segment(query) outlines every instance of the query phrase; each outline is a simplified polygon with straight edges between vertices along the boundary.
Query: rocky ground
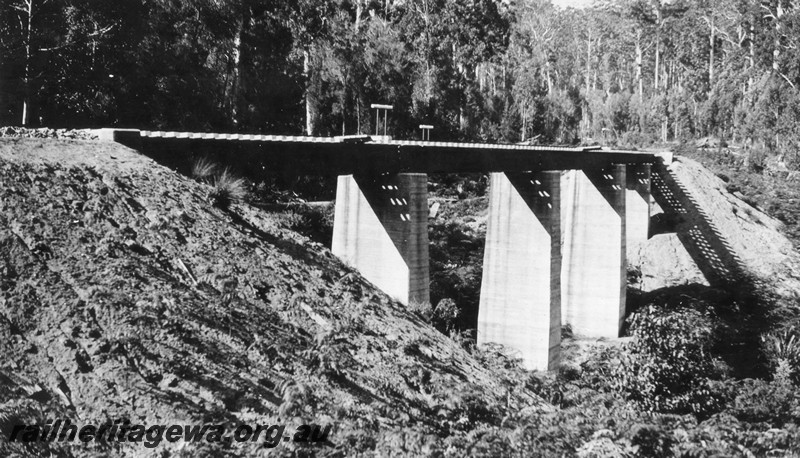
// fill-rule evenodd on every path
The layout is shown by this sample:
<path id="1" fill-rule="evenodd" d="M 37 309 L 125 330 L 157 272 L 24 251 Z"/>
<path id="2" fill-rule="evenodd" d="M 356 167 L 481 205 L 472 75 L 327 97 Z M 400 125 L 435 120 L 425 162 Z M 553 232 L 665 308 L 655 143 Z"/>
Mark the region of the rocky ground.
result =
<path id="1" fill-rule="evenodd" d="M 717 237 L 727 245 L 729 252 L 734 254 L 742 268 L 769 286 L 770 290 L 785 301 L 796 301 L 800 296 L 800 258 L 790 240 L 783 234 L 784 224 L 744 200 L 742 193 L 729 191 L 727 183 L 694 160 L 679 156 L 668 167 L 702 213 L 702 217 L 714 227 Z M 629 262 L 632 267 L 641 269 L 642 279 L 639 286 L 645 291 L 653 291 L 660 288 L 695 283 L 708 285 L 709 281 L 697 265 L 696 257 L 709 255 L 695 252 L 692 245 L 681 241 L 680 234 L 690 231 L 698 223 L 687 217 L 672 228 L 654 236 L 643 245 L 631 248 Z M 656 204 L 652 212 L 655 220 L 663 216 L 665 211 Z"/>
<path id="2" fill-rule="evenodd" d="M 0 138 L 38 138 L 94 140 L 98 139 L 98 135 L 94 131 L 86 129 L 63 129 L 41 128 L 29 128 L 21 127 L 7 126 L 5 127 L 0 127 Z"/>
<path id="3" fill-rule="evenodd" d="M 318 244 L 278 227 L 268 214 L 240 203 L 225 210 L 210 205 L 209 187 L 173 172 L 128 149 L 111 143 L 65 139 L 17 138 L 0 139 L 0 426 L 5 432 L 14 423 L 41 423 L 58 415 L 89 424 L 128 417 L 133 423 L 300 423 L 337 424 L 327 445 L 306 450 L 290 442 L 271 451 L 277 454 L 310 454 L 338 456 L 360 452 L 384 456 L 390 453 L 415 454 L 440 450 L 455 455 L 492 439 L 485 432 L 513 422 L 514 413 L 548 408 L 526 388 L 524 375 L 503 365 L 503 359 L 484 351 L 468 352 L 375 289 Z M 0 455 L 104 456 L 121 452 L 136 456 L 240 456 L 267 453 L 262 443 L 245 445 L 164 443 L 155 451 L 138 445 L 69 446 L 56 444 L 29 446 L 0 442 Z"/>

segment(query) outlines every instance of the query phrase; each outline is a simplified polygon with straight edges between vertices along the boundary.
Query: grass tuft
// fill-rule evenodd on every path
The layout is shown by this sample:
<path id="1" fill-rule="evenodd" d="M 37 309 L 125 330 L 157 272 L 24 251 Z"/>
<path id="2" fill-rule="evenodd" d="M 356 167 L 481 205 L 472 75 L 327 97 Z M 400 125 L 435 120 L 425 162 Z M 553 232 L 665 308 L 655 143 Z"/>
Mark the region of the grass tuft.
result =
<path id="1" fill-rule="evenodd" d="M 800 381 L 800 338 L 793 327 L 779 332 L 775 332 L 761 338 L 765 345 L 765 352 L 775 370 L 775 379 L 795 379 Z"/>
<path id="2" fill-rule="evenodd" d="M 200 181 L 209 180 L 213 176 L 217 169 L 217 165 L 212 162 L 206 158 L 200 158 L 193 163 L 191 173 L 193 178 Z"/>
<path id="3" fill-rule="evenodd" d="M 226 210 L 232 202 L 244 200 L 247 196 L 247 183 L 246 179 L 235 176 L 227 167 L 219 174 L 215 178 L 212 184 L 214 188 L 209 192 L 209 197 L 212 201 L 213 205 Z"/>

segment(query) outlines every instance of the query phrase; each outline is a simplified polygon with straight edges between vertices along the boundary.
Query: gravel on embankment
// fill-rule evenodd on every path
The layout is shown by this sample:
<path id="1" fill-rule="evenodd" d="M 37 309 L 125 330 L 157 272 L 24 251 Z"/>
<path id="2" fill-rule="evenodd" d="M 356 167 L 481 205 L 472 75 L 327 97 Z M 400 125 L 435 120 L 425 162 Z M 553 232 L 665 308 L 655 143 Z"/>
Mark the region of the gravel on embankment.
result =
<path id="1" fill-rule="evenodd" d="M 88 129 L 57 129 L 42 127 L 44 128 L 31 128 L 10 126 L 0 127 L 0 138 L 6 138 L 10 137 L 19 138 L 38 138 L 61 139 L 97 140 L 98 136 L 95 131 Z"/>

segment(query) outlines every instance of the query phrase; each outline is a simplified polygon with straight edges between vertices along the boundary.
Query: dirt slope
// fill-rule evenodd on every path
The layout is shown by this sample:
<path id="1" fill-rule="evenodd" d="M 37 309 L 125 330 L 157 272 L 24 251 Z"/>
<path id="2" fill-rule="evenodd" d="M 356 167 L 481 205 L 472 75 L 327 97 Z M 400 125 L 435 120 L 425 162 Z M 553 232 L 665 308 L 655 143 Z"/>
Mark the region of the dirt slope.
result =
<path id="1" fill-rule="evenodd" d="M 641 269 L 642 275 L 641 287 L 645 292 L 677 285 L 694 283 L 724 286 L 737 283 L 737 273 L 752 276 L 768 290 L 782 300 L 795 301 L 800 293 L 800 258 L 789 239 L 781 233 L 782 223 L 747 203 L 726 189 L 726 183 L 695 161 L 680 156 L 663 171 L 667 182 L 661 185 L 654 179 L 654 195 L 658 203 L 653 211 L 655 223 L 652 228 L 656 233 L 648 242 L 629 251 L 630 265 Z M 658 195 L 660 186 L 671 194 L 668 199 Z"/>
<path id="2" fill-rule="evenodd" d="M 413 450 L 459 449 L 480 440 L 480 431 L 498 424 L 508 412 L 543 406 L 512 374 L 504 374 L 475 358 L 377 291 L 323 248 L 276 226 L 268 215 L 238 203 L 228 212 L 210 206 L 206 186 L 179 175 L 126 148 L 114 144 L 79 140 L 0 139 L 0 427 L 21 421 L 34 422 L 61 415 L 89 423 L 125 418 L 150 424 L 172 422 L 337 423 L 329 444 L 309 451 L 322 455 Z M 155 451 L 135 445 L 121 450 L 129 455 L 167 456 L 178 451 L 184 456 L 265 453 L 260 444 L 237 447 L 165 443 Z M 103 455 L 120 449 L 53 447 L 56 455 Z M 0 455 L 24 449 L 0 442 Z M 272 452 L 288 454 L 295 446 L 288 442 Z"/>

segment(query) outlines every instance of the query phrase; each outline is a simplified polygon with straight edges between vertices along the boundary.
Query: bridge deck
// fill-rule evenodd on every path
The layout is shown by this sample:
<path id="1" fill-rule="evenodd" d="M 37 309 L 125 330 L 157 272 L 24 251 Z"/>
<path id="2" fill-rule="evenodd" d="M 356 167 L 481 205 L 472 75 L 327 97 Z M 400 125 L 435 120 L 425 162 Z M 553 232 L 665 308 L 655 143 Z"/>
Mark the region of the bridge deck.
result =
<path id="1" fill-rule="evenodd" d="M 384 137 L 320 137 L 151 131 L 117 130 L 112 134 L 114 139 L 168 162 L 176 156 L 209 156 L 214 159 L 229 163 L 235 162 L 253 171 L 264 170 L 312 174 L 336 174 L 396 172 L 416 173 L 534 171 L 602 168 L 614 164 L 654 163 L 656 158 L 655 154 L 594 148 L 570 148 L 522 145 L 391 140 Z"/>

